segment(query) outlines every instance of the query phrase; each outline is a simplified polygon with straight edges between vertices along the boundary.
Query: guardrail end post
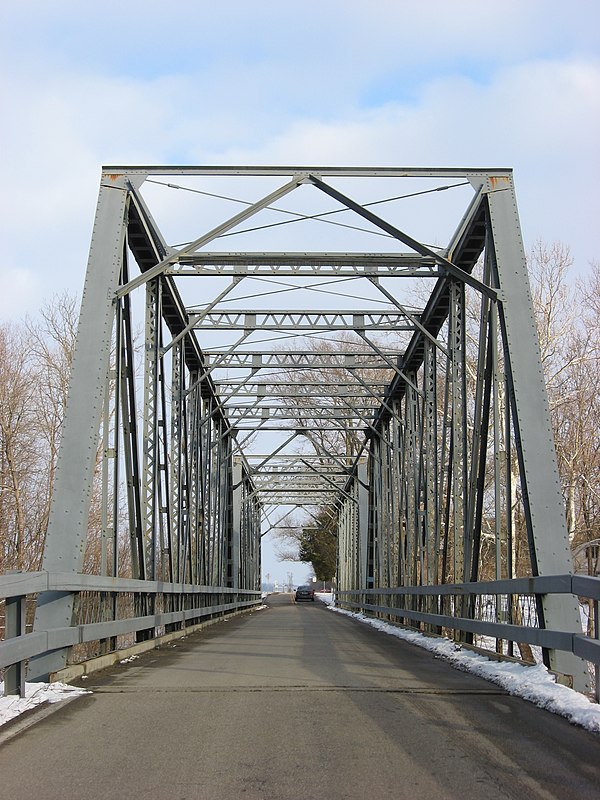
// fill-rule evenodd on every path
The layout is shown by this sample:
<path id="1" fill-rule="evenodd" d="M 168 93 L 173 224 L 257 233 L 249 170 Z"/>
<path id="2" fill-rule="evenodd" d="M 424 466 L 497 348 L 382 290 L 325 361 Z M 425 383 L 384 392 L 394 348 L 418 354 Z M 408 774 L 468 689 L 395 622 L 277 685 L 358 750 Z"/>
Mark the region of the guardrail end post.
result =
<path id="1" fill-rule="evenodd" d="M 21 636 L 25 634 L 26 612 L 26 595 L 20 595 L 5 599 L 5 638 L 7 639 Z M 17 695 L 25 698 L 25 662 L 20 661 L 6 667 L 4 671 L 4 696 Z"/>
<path id="2" fill-rule="evenodd" d="M 596 597 L 593 601 L 594 631 L 594 637 L 596 640 L 600 639 L 600 631 L 599 608 L 599 601 Z M 595 694 L 595 702 L 600 704 L 600 665 L 596 663 L 594 667 L 595 679 L 594 696 Z"/>

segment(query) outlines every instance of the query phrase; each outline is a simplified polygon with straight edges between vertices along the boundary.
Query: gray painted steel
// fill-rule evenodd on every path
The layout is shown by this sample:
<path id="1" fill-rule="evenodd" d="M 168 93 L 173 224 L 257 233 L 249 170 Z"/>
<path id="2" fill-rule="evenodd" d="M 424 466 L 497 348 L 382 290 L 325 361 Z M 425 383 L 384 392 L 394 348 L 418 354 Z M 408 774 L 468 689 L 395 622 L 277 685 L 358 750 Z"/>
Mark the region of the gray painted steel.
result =
<path id="1" fill-rule="evenodd" d="M 67 406 L 57 466 L 54 493 L 44 551 L 43 568 L 52 572 L 65 571 L 80 572 L 82 568 L 99 430 L 109 365 L 113 316 L 112 296 L 117 286 L 122 263 L 125 229 L 124 224 L 128 198 L 123 177 L 106 176 L 101 183 L 84 290 Z M 73 596 L 60 593 L 47 593 L 40 596 L 36 609 L 35 630 L 40 631 L 71 625 Z M 34 659 L 29 668 L 29 677 L 43 676 L 64 666 L 67 653 L 63 651 Z"/>
<path id="2" fill-rule="evenodd" d="M 340 591 L 378 590 L 393 615 L 396 589 L 404 590 L 408 617 L 424 625 L 448 618 L 449 586 L 476 582 L 485 569 L 482 536 L 493 538 L 494 593 L 512 574 L 512 489 L 517 480 L 523 488 L 523 506 L 534 576 L 566 575 L 572 569 L 510 169 L 403 168 L 402 167 L 105 167 L 91 245 L 68 407 L 44 559 L 44 575 L 23 580 L 44 588 L 36 612 L 35 632 L 55 651 L 32 660 L 30 676 L 42 676 L 65 665 L 67 646 L 93 634 L 110 650 L 128 624 L 118 616 L 119 578 L 124 573 L 137 603 L 130 629 L 139 639 L 151 638 L 157 625 L 178 628 L 194 609 L 185 605 L 206 591 L 211 608 L 237 608 L 238 593 L 260 590 L 260 538 L 296 511 L 306 513 L 296 524 L 312 526 L 318 511 L 337 524 Z M 371 247 L 251 251 L 241 226 L 251 219 L 259 227 L 283 210 L 299 231 L 304 223 L 318 222 L 324 214 L 289 210 L 280 206 L 285 197 L 335 200 L 338 208 L 385 237 L 385 253 Z M 446 246 L 433 248 L 354 198 L 352 186 L 413 186 L 470 196 Z M 174 247 L 159 227 L 144 193 L 151 180 L 153 191 L 185 190 L 196 179 L 247 182 L 259 198 L 195 231 L 193 224 L 188 243 Z M 580 652 L 596 652 L 576 638 L 580 633 L 576 599 L 540 589 L 542 637 L 549 665 L 573 677 L 579 689 L 586 683 L 582 660 L 557 650 L 552 630 L 564 633 Z M 95 578 L 80 578 L 95 469 L 102 473 L 101 616 L 89 622 L 82 588 Z M 402 277 L 420 280 L 428 294 L 423 310 L 415 309 L 402 292 Z M 473 619 L 471 594 L 459 599 L 460 619 Z M 134 329 L 143 328 L 143 365 L 136 363 Z M 186 187 L 160 181 L 161 175 L 185 177 Z M 469 303 L 476 309 L 476 331 L 468 333 Z M 206 250 L 226 242 L 243 242 L 241 249 Z M 456 625 L 458 639 L 481 628 Z M 505 633 L 516 621 L 496 618 Z M 209 593 L 227 587 L 219 602 Z M 331 292 L 338 295 L 339 308 L 332 307 Z M 494 464 L 489 486 L 486 464 Z"/>
<path id="3" fill-rule="evenodd" d="M 496 181 L 489 179 L 488 201 L 491 229 L 494 241 L 495 265 L 502 297 L 501 318 L 504 324 L 505 342 L 511 379 L 515 424 L 522 480 L 528 497 L 527 510 L 528 531 L 535 556 L 534 573 L 539 574 L 555 574 L 571 570 L 571 557 L 550 417 L 527 273 L 525 253 L 521 237 L 516 201 L 511 180 Z M 542 601 L 546 627 L 578 633 L 581 626 L 578 602 L 574 599 L 547 597 Z M 583 686 L 587 679 L 583 666 L 564 653 L 550 654 L 551 667 L 561 672 L 575 675 L 577 686 Z"/>

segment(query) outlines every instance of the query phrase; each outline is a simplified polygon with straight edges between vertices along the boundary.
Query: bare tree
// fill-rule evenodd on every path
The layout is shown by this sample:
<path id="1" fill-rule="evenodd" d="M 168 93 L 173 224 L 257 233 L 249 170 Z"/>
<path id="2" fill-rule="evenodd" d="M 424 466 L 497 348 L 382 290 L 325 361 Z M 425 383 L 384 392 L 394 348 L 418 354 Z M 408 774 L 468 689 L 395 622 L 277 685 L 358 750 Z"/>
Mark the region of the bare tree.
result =
<path id="1" fill-rule="evenodd" d="M 55 480 L 56 467 L 74 349 L 76 340 L 77 304 L 73 296 L 66 293 L 54 298 L 44 306 L 35 320 L 27 319 L 20 325 L 0 325 L 0 569 L 39 569 L 41 562 Z M 99 526 L 95 522 L 91 526 L 91 539 L 99 542 Z M 91 514 L 92 521 L 100 515 Z"/>
<path id="2" fill-rule="evenodd" d="M 67 292 L 55 297 L 41 308 L 38 321 L 27 319 L 25 323 L 30 364 L 35 374 L 35 400 L 32 411 L 35 420 L 36 432 L 46 458 L 43 529 L 47 528 L 50 506 L 54 488 L 57 461 L 68 391 L 68 387 L 75 345 L 78 315 L 76 298 Z"/>
<path id="3" fill-rule="evenodd" d="M 600 320 L 600 282 L 596 268 L 589 278 L 577 284 L 570 280 L 570 272 L 573 262 L 568 249 L 557 242 L 549 247 L 537 242 L 530 255 L 529 262 L 534 302 L 559 467 L 565 499 L 570 542 L 575 545 L 599 535 L 598 494 L 600 487 L 600 405 L 596 388 L 599 364 L 600 342 L 597 331 Z"/>
<path id="4" fill-rule="evenodd" d="M 34 401 L 35 397 L 35 375 L 29 360 L 26 339 L 21 328 L 3 324 L 0 329 L 0 570 L 37 568 L 39 544 L 43 524 L 40 518 L 39 484 L 43 474 L 43 464 L 40 460 L 35 429 Z"/>

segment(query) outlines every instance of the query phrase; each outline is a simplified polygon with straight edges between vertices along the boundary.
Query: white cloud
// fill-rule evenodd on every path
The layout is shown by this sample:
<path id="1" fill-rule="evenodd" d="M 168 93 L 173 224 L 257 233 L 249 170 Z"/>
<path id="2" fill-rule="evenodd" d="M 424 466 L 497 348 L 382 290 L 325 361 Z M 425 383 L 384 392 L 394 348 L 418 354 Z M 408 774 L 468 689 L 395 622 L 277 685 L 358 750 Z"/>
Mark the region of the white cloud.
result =
<path id="1" fill-rule="evenodd" d="M 597 0 L 580 0 L 570 8 L 561 0 L 508 0 L 489 2 L 478 0 L 426 0 L 417 4 L 412 0 L 327 0 L 306 0 L 301 4 L 282 3 L 278 0 L 230 0 L 225 4 L 199 3 L 195 0 L 175 0 L 167 5 L 161 0 L 131 0 L 127 5 L 115 0 L 83 5 L 77 0 L 22 0 L 2 10 L 7 47 L 41 63 L 47 53 L 62 64 L 98 65 L 111 74 L 153 75 L 182 72 L 188 74 L 210 65 L 262 63 L 283 67 L 290 76 L 302 65 L 304 72 L 297 76 L 297 83 L 306 82 L 306 75 L 326 64 L 329 71 L 321 76 L 327 84 L 339 68 L 350 69 L 349 81 L 370 80 L 373 75 L 408 65 L 448 66 L 448 62 L 506 63 L 567 49 L 596 47 L 598 12 Z"/>
<path id="2" fill-rule="evenodd" d="M 524 228 L 530 244 L 540 236 L 549 241 L 560 239 L 569 244 L 582 265 L 600 254 L 598 231 L 593 219 L 597 217 L 598 205 L 594 176 L 598 174 L 599 160 L 597 143 L 600 132 L 600 63 L 573 61 L 545 61 L 518 65 L 501 71 L 485 86 L 461 77 L 441 77 L 427 85 L 414 105 L 394 103 L 366 111 L 356 110 L 351 116 L 333 121 L 298 120 L 281 134 L 266 140 L 260 149 L 235 148 L 223 154 L 228 163 L 306 163 L 513 167 Z"/>
<path id="3" fill-rule="evenodd" d="M 108 23 L 118 4 L 109 2 L 80 14 L 78 2 L 47 4 L 25 0 L 5 12 L 4 74 L 0 100 L 10 122 L 2 128 L 3 188 L 0 196 L 5 266 L 34 277 L 44 296 L 66 285 L 81 289 L 101 163 L 319 163 L 490 166 L 514 166 L 526 238 L 564 239 L 581 264 L 598 257 L 597 205 L 593 179 L 598 167 L 600 66 L 591 56 L 599 10 L 597 3 L 580 2 L 577 14 L 566 12 L 562 3 L 537 0 L 492 4 L 468 0 L 419 4 L 399 2 L 304 4 L 300 13 L 279 2 L 231 3 L 229 13 L 187 2 L 174 3 L 167 13 L 159 3 L 119 5 L 118 35 Z M 135 25 L 136 37 L 123 35 Z"/>

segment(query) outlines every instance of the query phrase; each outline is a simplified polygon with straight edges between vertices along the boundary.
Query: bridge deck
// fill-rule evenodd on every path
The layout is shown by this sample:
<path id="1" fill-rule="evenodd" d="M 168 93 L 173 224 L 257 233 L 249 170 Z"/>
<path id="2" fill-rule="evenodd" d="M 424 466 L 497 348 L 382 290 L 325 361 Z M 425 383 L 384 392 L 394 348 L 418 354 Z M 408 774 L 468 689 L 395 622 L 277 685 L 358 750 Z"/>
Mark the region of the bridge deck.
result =
<path id="1" fill-rule="evenodd" d="M 67 704 L 3 745 L 0 751 L 1 795 L 13 798 L 108 798 L 195 800 L 242 798 L 405 798 L 474 798 L 597 798 L 600 793 L 599 739 L 473 676 L 459 673 L 426 652 L 324 609 L 321 603 L 294 604 L 288 595 L 272 596 L 269 609 L 224 623 L 159 651 L 152 651 L 128 665 L 91 677 L 93 693 Z"/>

